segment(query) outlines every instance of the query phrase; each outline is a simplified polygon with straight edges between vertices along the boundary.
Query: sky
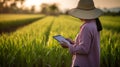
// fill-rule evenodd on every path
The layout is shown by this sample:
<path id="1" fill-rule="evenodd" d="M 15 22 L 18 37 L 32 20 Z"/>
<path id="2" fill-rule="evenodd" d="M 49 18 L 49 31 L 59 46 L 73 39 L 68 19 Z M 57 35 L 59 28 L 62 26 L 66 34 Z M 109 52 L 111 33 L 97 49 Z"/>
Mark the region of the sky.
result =
<path id="1" fill-rule="evenodd" d="M 24 4 L 25 6 L 29 7 L 33 5 L 35 5 L 38 11 L 39 9 L 40 11 L 40 5 L 43 3 L 49 3 L 47 4 L 57 3 L 60 9 L 63 11 L 67 9 L 71 9 L 76 7 L 78 3 L 79 0 L 26 0 Z M 113 8 L 120 7 L 120 0 L 94 0 L 95 6 L 98 8 Z"/>

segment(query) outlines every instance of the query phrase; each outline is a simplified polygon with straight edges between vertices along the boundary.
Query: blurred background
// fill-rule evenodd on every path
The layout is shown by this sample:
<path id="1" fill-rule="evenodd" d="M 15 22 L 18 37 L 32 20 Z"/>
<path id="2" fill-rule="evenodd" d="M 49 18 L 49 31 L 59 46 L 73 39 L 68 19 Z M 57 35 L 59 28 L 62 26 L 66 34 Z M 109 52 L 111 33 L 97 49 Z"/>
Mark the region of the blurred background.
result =
<path id="1" fill-rule="evenodd" d="M 79 0 L 73 0 L 75 1 L 71 0 L 0 0 L 0 13 L 29 13 L 27 14 L 32 13 L 37 13 L 52 14 L 56 14 L 67 13 L 68 10 L 72 8 L 75 8 L 76 7 Z M 118 15 L 120 12 L 120 0 L 104 0 L 106 1 L 98 0 L 94 0 L 95 4 L 96 7 L 101 9 L 106 13 L 110 13 L 112 14 L 119 13 L 115 15 Z"/>
<path id="2" fill-rule="evenodd" d="M 69 52 L 68 49 L 63 49 L 60 45 L 53 37 L 54 36 L 59 34 L 64 36 L 64 37 L 73 39 L 74 40 L 80 29 L 80 27 L 83 23 L 77 18 L 68 15 L 68 10 L 76 7 L 79 0 L 0 0 L 0 67 L 70 67 L 72 59 L 72 57 Z M 100 17 L 99 18 L 103 26 L 103 30 L 99 33 L 101 33 L 100 48 L 101 48 L 100 55 L 100 67 L 120 67 L 120 0 L 94 0 L 95 4 L 95 6 L 103 11 L 105 13 Z"/>

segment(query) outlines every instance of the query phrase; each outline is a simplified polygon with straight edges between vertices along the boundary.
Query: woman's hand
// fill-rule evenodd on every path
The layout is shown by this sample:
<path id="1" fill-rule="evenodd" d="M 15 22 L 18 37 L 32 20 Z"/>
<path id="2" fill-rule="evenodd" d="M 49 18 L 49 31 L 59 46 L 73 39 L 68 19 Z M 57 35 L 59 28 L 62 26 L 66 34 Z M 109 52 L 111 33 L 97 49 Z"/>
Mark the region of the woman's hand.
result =
<path id="1" fill-rule="evenodd" d="M 68 38 L 65 39 L 71 43 L 69 44 L 68 43 L 63 41 L 61 42 L 61 46 L 64 48 L 68 48 L 69 46 L 68 45 L 74 45 L 74 41 L 72 39 Z"/>
<path id="2" fill-rule="evenodd" d="M 68 47 L 69 44 L 63 41 L 61 42 L 60 42 L 62 47 L 64 48 L 68 48 L 69 46 Z"/>
<path id="3" fill-rule="evenodd" d="M 67 43 L 66 43 L 62 41 L 61 44 L 62 47 L 64 48 L 68 48 Z"/>
<path id="4" fill-rule="evenodd" d="M 74 45 L 75 43 L 72 39 L 68 38 L 65 39 L 67 40 L 71 43 L 70 44 Z"/>

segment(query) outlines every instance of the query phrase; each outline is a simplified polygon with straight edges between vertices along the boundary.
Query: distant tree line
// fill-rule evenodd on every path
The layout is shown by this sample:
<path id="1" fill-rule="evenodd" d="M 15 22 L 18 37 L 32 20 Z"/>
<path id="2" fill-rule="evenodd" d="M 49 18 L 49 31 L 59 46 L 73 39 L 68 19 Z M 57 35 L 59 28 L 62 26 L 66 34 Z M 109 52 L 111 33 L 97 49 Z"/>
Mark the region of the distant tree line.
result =
<path id="1" fill-rule="evenodd" d="M 31 9 L 29 9 L 23 5 L 25 1 L 26 0 L 0 0 L 0 13 L 22 13 L 27 14 L 36 13 L 34 9 L 36 9 L 34 4 L 33 6 L 32 4 Z M 44 3 L 40 5 L 41 10 L 38 12 L 37 13 L 42 13 L 42 14 L 51 15 L 56 15 L 63 14 L 61 11 L 60 10 L 57 3 L 51 4 Z M 119 15 L 120 17 L 120 11 L 116 12 L 112 12 L 106 8 L 102 10 L 107 10 L 105 11 L 104 11 L 104 15 L 110 15 L 115 16 Z M 68 11 L 70 10 L 66 10 L 66 12 L 64 14 L 68 14 Z M 18 8 L 18 4 L 19 2 L 19 6 Z"/>
<path id="2" fill-rule="evenodd" d="M 31 9 L 26 8 L 23 4 L 24 4 L 25 0 L 0 0 L 0 13 L 35 13 L 35 8 L 34 4 L 31 8 Z M 49 15 L 57 15 L 61 13 L 61 11 L 59 9 L 57 4 L 56 3 L 52 4 L 48 4 L 44 3 L 40 5 L 41 11 L 36 13 L 41 13 Z M 18 3 L 20 3 L 20 7 L 17 6 Z"/>
<path id="3" fill-rule="evenodd" d="M 21 13 L 25 12 L 25 13 L 29 11 L 27 11 L 22 9 L 22 6 L 25 0 L 0 0 L 0 13 Z M 21 5 L 21 7 L 19 8 L 17 7 L 17 3 L 20 3 Z"/>
<path id="4" fill-rule="evenodd" d="M 106 13 L 105 11 L 103 15 L 107 15 L 114 16 L 120 16 L 120 10 L 119 12 L 115 12 L 107 11 Z"/>
<path id="5" fill-rule="evenodd" d="M 114 8 L 105 8 L 101 9 L 105 12 L 104 13 L 103 15 L 107 15 L 116 16 L 120 16 L 120 8 L 118 7 Z"/>
<path id="6" fill-rule="evenodd" d="M 59 9 L 57 4 L 56 3 L 52 4 L 48 4 L 44 3 L 41 5 L 41 13 L 49 15 L 58 15 L 62 13 Z"/>

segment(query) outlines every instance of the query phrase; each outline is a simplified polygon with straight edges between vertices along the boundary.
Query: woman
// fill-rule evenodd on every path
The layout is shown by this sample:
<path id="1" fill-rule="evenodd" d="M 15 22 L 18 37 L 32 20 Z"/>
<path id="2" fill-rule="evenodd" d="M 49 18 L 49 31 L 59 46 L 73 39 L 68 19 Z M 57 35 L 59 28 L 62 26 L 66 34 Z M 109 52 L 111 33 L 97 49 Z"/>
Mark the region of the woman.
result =
<path id="1" fill-rule="evenodd" d="M 101 34 L 99 34 L 102 29 L 101 23 L 100 22 L 98 18 L 102 13 L 103 12 L 99 9 L 95 8 L 93 0 L 80 0 L 78 4 L 77 8 L 70 10 L 69 13 L 71 15 L 78 18 L 84 22 L 85 23 L 81 26 L 80 31 L 76 37 L 75 41 L 74 43 L 71 39 L 67 39 L 70 43 L 70 44 L 63 41 L 61 43 L 62 47 L 68 47 L 70 52 L 73 56 L 72 63 L 71 67 L 100 67 L 100 38 L 99 40 L 100 35 Z M 68 45 L 70 46 L 65 46 Z"/>

